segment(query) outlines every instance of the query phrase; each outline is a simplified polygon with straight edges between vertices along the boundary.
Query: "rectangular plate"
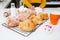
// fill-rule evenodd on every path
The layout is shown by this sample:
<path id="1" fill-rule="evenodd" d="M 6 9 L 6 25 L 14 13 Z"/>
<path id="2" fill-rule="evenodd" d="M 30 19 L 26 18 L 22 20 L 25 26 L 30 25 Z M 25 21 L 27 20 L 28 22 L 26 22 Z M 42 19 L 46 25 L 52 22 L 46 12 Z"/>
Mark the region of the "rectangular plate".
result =
<path id="1" fill-rule="evenodd" d="M 9 28 L 4 22 L 2 25 L 7 28 L 19 34 L 21 34 L 21 35 L 26 37 L 30 35 L 32 32 L 24 32 L 19 29 L 18 30 L 18 26 L 13 28 Z M 36 26 L 36 29 L 45 22 L 48 20 L 44 20 L 42 23 L 42 24 Z M 33 30 L 33 32 L 34 32 L 34 31 Z"/>

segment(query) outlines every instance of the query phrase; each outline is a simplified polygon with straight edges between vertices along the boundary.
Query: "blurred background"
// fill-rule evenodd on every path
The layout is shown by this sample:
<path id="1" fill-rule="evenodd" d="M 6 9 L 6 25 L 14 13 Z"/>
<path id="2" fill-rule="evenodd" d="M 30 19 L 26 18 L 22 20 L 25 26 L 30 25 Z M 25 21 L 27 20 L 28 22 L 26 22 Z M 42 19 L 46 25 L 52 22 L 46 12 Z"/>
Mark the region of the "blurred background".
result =
<path id="1" fill-rule="evenodd" d="M 15 7 L 17 8 L 21 7 L 19 5 L 20 0 L 0 0 L 0 6 L 2 3 L 2 8 L 4 4 L 5 6 L 5 8 L 10 8 L 11 7 L 11 3 L 15 3 Z M 49 8 L 60 7 L 60 0 L 47 0 L 47 1 L 46 5 L 47 3 L 46 7 Z"/>

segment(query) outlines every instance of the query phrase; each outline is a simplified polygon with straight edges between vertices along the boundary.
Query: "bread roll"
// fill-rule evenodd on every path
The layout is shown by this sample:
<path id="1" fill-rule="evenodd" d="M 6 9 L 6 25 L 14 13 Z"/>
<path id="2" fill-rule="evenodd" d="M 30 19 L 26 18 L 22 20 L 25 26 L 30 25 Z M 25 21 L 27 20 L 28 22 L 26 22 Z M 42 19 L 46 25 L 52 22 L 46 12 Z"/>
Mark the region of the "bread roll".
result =
<path id="1" fill-rule="evenodd" d="M 26 20 L 24 21 L 19 23 L 19 29 L 26 32 L 31 32 L 35 30 L 36 28 L 36 27 L 30 20 Z"/>
<path id="2" fill-rule="evenodd" d="M 30 17 L 29 18 L 34 24 L 35 25 L 43 23 L 42 22 L 42 21 L 41 17 L 37 15 L 38 16 L 33 15 Z"/>
<path id="3" fill-rule="evenodd" d="M 48 14 L 46 13 L 39 13 L 38 16 L 40 16 L 43 20 L 47 20 L 48 18 Z"/>
<path id="4" fill-rule="evenodd" d="M 19 20 L 18 19 L 14 17 L 12 18 L 8 17 L 6 23 L 6 24 L 8 27 L 12 27 L 12 28 L 17 26 L 19 24 Z"/>
<path id="5" fill-rule="evenodd" d="M 29 18 L 31 15 L 35 15 L 35 13 L 29 10 L 22 12 L 18 15 L 18 19 L 22 21 L 23 21 Z"/>

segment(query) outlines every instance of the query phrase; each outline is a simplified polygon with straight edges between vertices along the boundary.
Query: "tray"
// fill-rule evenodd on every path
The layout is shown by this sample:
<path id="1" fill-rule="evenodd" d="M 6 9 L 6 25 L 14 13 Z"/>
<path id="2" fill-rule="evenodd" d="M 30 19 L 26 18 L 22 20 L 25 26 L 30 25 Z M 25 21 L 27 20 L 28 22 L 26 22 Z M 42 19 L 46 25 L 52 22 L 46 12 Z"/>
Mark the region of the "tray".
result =
<path id="1" fill-rule="evenodd" d="M 2 25 L 7 28 L 21 35 L 25 37 L 29 36 L 32 32 L 27 32 L 21 31 L 19 28 L 18 30 L 18 26 L 13 28 L 9 28 L 4 22 Z M 43 20 L 42 24 L 36 26 L 36 29 L 45 22 L 48 20 Z M 35 32 L 34 30 L 33 32 Z"/>

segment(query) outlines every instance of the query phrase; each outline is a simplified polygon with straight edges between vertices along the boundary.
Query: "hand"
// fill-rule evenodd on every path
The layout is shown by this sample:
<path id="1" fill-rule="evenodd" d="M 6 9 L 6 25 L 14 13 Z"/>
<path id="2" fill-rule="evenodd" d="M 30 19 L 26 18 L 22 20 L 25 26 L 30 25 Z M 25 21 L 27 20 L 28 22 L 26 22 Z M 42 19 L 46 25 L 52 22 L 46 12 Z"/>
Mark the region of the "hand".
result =
<path id="1" fill-rule="evenodd" d="M 42 10 L 43 12 L 44 10 L 44 8 L 40 7 Z"/>
<path id="2" fill-rule="evenodd" d="M 34 10 L 35 10 L 35 7 L 33 6 L 29 9 Z"/>

